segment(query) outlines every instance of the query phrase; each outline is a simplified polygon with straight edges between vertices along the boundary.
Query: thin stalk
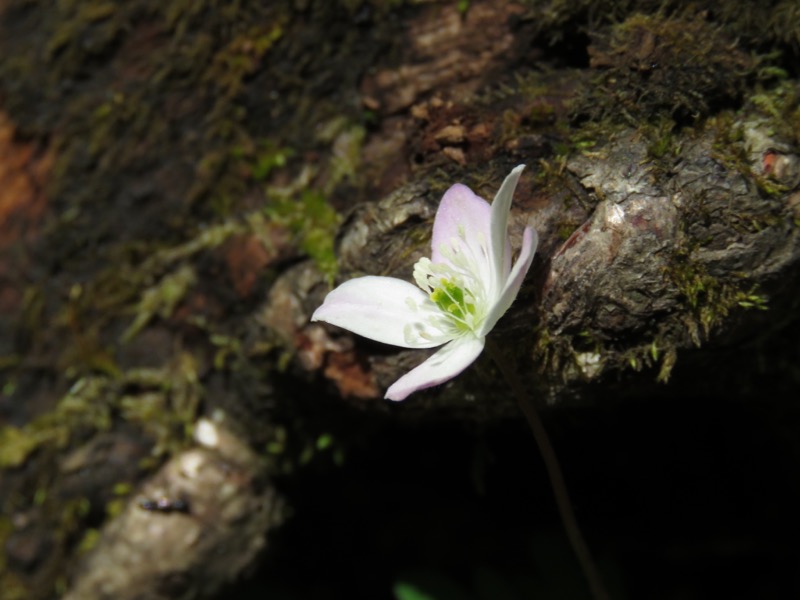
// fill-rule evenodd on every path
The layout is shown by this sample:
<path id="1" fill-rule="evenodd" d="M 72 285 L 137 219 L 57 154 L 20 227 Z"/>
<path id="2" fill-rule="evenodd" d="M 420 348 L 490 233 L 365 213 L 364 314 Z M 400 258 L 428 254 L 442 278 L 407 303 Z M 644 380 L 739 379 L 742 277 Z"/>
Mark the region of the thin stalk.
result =
<path id="1" fill-rule="evenodd" d="M 516 372 L 500 348 L 492 340 L 486 339 L 486 349 L 509 384 L 520 408 L 527 420 L 544 462 L 554 494 L 557 507 L 568 538 L 590 587 L 594 600 L 608 600 L 608 596 L 575 517 L 561 468 L 547 433 L 535 407 L 526 392 Z"/>

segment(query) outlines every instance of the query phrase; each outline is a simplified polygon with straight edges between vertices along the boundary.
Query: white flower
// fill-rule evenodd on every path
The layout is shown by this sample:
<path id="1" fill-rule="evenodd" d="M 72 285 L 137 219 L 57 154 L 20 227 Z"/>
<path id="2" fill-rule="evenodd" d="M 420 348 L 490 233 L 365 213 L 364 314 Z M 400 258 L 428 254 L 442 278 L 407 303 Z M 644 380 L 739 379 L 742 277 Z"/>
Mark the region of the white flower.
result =
<path id="1" fill-rule="evenodd" d="M 329 293 L 322 304 L 312 316 L 312 321 L 322 321 L 339 326 L 376 341 L 407 348 L 428 348 L 444 345 L 439 351 L 395 382 L 387 391 L 385 397 L 392 400 L 402 400 L 415 391 L 440 384 L 458 375 L 476 359 L 483 349 L 486 336 L 511 305 L 531 264 L 537 242 L 536 232 L 530 227 L 525 228 L 519 256 L 512 269 L 511 248 L 507 233 L 508 216 L 514 191 L 524 165 L 518 165 L 506 178 L 491 205 L 462 184 L 455 184 L 444 194 L 434 220 L 431 258 L 421 258 L 414 267 L 414 276 L 417 286 L 396 278 L 368 276 L 347 281 Z"/>

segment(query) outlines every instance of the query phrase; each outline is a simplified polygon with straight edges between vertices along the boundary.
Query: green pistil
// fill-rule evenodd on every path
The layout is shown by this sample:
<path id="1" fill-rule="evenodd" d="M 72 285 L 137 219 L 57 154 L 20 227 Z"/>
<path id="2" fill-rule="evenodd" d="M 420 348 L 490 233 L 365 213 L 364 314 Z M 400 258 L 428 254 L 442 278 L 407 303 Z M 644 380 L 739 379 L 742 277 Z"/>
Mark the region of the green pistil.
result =
<path id="1" fill-rule="evenodd" d="M 444 312 L 452 316 L 454 320 L 460 328 L 470 329 L 475 313 L 475 304 L 466 300 L 463 288 L 449 280 L 441 279 L 438 287 L 433 290 L 430 295 L 431 300 Z"/>

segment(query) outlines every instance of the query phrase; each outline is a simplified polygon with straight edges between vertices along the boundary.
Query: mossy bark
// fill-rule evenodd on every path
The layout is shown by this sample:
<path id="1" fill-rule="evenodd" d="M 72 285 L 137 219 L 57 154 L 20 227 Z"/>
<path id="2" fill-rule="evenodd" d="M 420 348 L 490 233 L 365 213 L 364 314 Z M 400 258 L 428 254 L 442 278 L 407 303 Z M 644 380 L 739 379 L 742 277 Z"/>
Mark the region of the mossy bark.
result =
<path id="1" fill-rule="evenodd" d="M 517 369 L 543 404 L 598 403 L 623 381 L 626 395 L 648 395 L 664 383 L 677 394 L 694 383 L 671 373 L 755 347 L 762 361 L 776 361 L 775 332 L 796 326 L 800 220 L 796 52 L 800 18 L 779 1 L 773 8 L 782 21 L 744 22 L 734 12 L 703 10 L 702 3 L 608 3 L 420 2 L 80 2 L 42 3 L 8 0 L 0 3 L 0 362 L 4 384 L 0 404 L 0 537 L 8 557 L 0 563 L 1 586 L 11 598 L 40 597 L 69 588 L 80 598 L 103 598 L 104 559 L 133 542 L 138 556 L 115 581 L 114 597 L 205 597 L 241 574 L 259 553 L 265 531 L 280 520 L 270 478 L 296 470 L 330 447 L 330 427 L 348 447 L 350 404 L 382 419 L 491 421 L 516 414 L 498 374 L 484 358 L 456 381 L 391 407 L 381 397 L 386 386 L 422 358 L 421 353 L 394 351 L 307 320 L 332 283 L 364 273 L 410 278 L 413 263 L 428 252 L 429 229 L 441 192 L 458 180 L 489 198 L 512 166 L 527 163 L 512 213 L 512 240 L 530 222 L 542 241 L 521 296 L 496 331 L 497 342 L 512 347 Z M 205 519 L 216 520 L 200 544 L 180 546 L 180 561 L 169 563 L 137 536 L 150 525 L 168 524 L 173 538 L 188 541 Z M 197 450 L 193 433 L 202 415 L 212 416 L 223 437 L 236 430 L 248 451 Z M 177 481 L 186 460 L 210 468 L 189 486 Z M 146 511 L 141 502 L 163 498 L 168 510 Z M 326 405 L 294 401 L 299 394 L 327 398 Z M 234 487 L 240 504 L 213 493 Z M 186 502 L 188 513 L 168 509 L 174 501 Z"/>

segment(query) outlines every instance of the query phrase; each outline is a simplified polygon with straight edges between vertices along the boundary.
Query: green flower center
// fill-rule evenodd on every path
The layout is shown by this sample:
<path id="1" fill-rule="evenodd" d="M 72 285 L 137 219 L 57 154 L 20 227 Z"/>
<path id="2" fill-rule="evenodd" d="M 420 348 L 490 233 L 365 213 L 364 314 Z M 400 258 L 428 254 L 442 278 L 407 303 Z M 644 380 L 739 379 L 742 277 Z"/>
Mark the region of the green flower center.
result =
<path id="1" fill-rule="evenodd" d="M 477 315 L 476 306 L 473 296 L 452 280 L 442 278 L 437 281 L 436 287 L 432 289 L 429 296 L 434 303 L 445 313 L 449 315 L 459 331 L 470 331 L 475 329 Z"/>
<path id="2" fill-rule="evenodd" d="M 485 303 L 480 282 L 467 270 L 462 271 L 445 264 L 435 264 L 426 258 L 421 258 L 415 266 L 414 275 L 419 287 L 426 292 L 431 300 L 457 331 L 461 333 L 474 332 L 478 329 L 485 315 L 483 308 Z"/>

